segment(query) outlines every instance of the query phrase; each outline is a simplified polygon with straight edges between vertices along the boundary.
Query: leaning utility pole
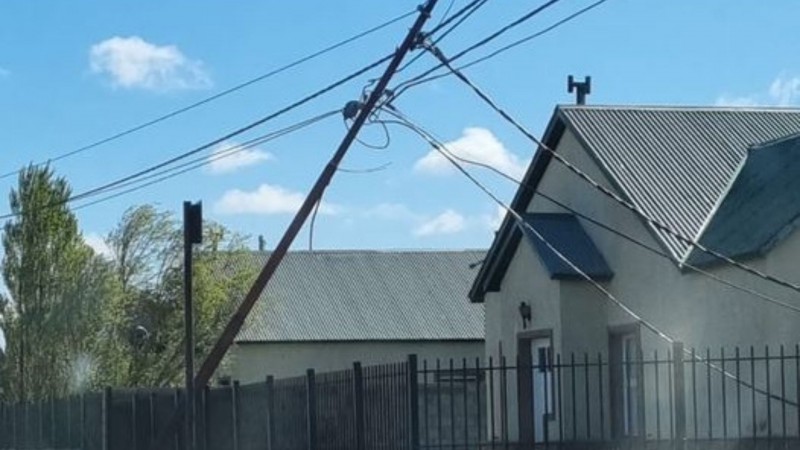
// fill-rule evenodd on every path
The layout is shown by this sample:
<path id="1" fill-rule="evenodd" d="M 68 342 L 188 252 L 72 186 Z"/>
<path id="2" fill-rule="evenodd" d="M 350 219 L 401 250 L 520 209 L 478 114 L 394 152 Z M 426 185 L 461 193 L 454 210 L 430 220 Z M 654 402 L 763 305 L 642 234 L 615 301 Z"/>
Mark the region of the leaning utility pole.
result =
<path id="1" fill-rule="evenodd" d="M 359 105 L 358 112 L 351 126 L 331 159 L 325 167 L 271 255 L 239 307 L 233 315 L 194 378 L 194 389 L 207 385 L 244 323 L 246 318 L 267 285 L 316 204 L 320 201 L 324 192 L 349 148 L 384 92 L 390 80 L 406 55 L 420 40 L 422 28 L 438 0 L 427 0 L 425 4 L 419 7 L 420 13 L 377 84 L 364 103 Z M 175 422 L 181 415 L 176 411 L 161 436 L 174 430 Z"/>
<path id="2" fill-rule="evenodd" d="M 195 414 L 195 408 L 196 390 L 194 386 L 194 347 L 193 302 L 193 281 L 192 277 L 193 265 L 193 245 L 202 243 L 202 202 L 193 203 L 186 201 L 183 205 L 184 239 L 184 312 L 185 340 L 185 407 L 184 411 L 185 439 L 185 449 L 192 450 L 196 449 Z"/>
<path id="3" fill-rule="evenodd" d="M 195 386 L 203 386 L 207 384 L 216 369 L 244 323 L 247 316 L 267 285 L 286 253 L 316 204 L 320 201 L 325 189 L 335 173 L 339 164 L 383 93 L 402 60 L 418 41 L 422 27 L 429 17 L 437 0 L 429 0 L 420 9 L 420 14 L 401 45 L 396 51 L 394 57 L 366 101 L 360 108 L 359 112 L 333 157 L 323 170 L 307 197 L 274 250 L 243 301 L 225 328 L 222 334 L 200 368 L 195 379 Z"/>

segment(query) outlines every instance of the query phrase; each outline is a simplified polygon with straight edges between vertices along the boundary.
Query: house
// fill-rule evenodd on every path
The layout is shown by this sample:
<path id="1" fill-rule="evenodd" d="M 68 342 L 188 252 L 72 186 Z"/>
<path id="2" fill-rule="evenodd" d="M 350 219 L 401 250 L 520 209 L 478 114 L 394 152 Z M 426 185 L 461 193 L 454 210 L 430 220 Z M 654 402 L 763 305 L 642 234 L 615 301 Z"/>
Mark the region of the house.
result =
<path id="1" fill-rule="evenodd" d="M 294 251 L 287 254 L 273 278 L 256 304 L 235 341 L 228 367 L 229 375 L 243 383 L 263 381 L 268 374 L 280 377 L 303 375 L 309 367 L 323 373 L 351 368 L 357 360 L 364 365 L 405 361 L 410 353 L 428 359 L 468 358 L 472 361 L 483 356 L 483 305 L 470 303 L 467 298 L 468 290 L 486 251 L 393 251 L 343 250 L 339 251 Z M 252 265 L 262 266 L 270 254 L 266 252 L 248 253 Z"/>
<path id="2" fill-rule="evenodd" d="M 586 182 L 546 151 L 538 150 L 511 205 L 527 226 L 507 215 L 470 290 L 470 301 L 485 304 L 487 357 L 520 364 L 508 381 L 507 418 L 490 427 L 490 433 L 519 441 L 625 439 L 674 439 L 682 430 L 687 438 L 798 436 L 798 398 L 800 322 L 798 291 L 724 262 L 659 227 Z M 670 230 L 777 279 L 800 283 L 800 233 L 794 233 L 800 210 L 800 109 L 609 106 L 557 106 L 541 141 L 597 182 Z M 611 295 L 618 304 L 579 273 L 587 274 Z M 671 338 L 682 343 L 688 354 L 670 343 Z M 576 265 L 567 264 L 552 248 Z"/>

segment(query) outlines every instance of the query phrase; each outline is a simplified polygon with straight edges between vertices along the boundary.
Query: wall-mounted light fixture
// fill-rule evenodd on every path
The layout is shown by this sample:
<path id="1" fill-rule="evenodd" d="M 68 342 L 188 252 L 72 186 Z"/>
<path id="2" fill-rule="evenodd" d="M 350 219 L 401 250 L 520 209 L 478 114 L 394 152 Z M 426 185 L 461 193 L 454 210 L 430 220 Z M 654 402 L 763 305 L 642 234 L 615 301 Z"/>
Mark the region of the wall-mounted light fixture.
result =
<path id="1" fill-rule="evenodd" d="M 523 325 L 523 329 L 526 329 L 531 320 L 531 306 L 525 302 L 521 302 L 519 306 L 519 312 L 522 319 Z"/>

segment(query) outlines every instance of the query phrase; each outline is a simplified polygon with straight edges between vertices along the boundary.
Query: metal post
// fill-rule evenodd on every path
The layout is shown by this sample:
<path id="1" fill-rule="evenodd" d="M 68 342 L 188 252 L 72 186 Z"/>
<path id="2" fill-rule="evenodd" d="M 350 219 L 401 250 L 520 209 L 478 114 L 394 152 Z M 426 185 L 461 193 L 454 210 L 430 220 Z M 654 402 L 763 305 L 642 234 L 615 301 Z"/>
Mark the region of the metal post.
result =
<path id="1" fill-rule="evenodd" d="M 353 362 L 353 384 L 354 401 L 355 423 L 355 430 L 356 450 L 365 450 L 365 435 L 364 437 L 365 427 L 364 395 L 363 388 L 363 374 L 362 367 L 360 362 Z"/>
<path id="2" fill-rule="evenodd" d="M 673 377 L 674 381 L 672 394 L 674 407 L 675 438 L 679 449 L 684 447 L 686 436 L 686 414 L 685 391 L 684 362 L 684 347 L 682 342 L 673 342 Z"/>
<path id="3" fill-rule="evenodd" d="M 274 432 L 275 398 L 274 397 L 274 377 L 270 375 L 266 377 L 265 387 L 266 391 L 266 427 L 267 441 L 266 446 L 267 450 L 273 450 L 274 444 L 273 442 Z"/>
<path id="4" fill-rule="evenodd" d="M 317 450 L 317 427 L 316 394 L 315 373 L 313 369 L 308 369 L 306 377 L 307 421 L 307 446 L 308 450 Z"/>
<path id="5" fill-rule="evenodd" d="M 111 450 L 111 432 L 112 396 L 112 390 L 110 387 L 106 387 L 103 393 L 102 404 L 102 450 Z"/>
<path id="6" fill-rule="evenodd" d="M 408 379 L 409 386 L 408 393 L 409 397 L 410 447 L 413 450 L 418 450 L 420 445 L 419 424 L 419 405 L 418 382 L 418 359 L 416 354 L 410 354 L 408 357 Z M 465 425 L 465 430 L 468 428 Z M 465 418 L 466 421 L 466 413 Z"/>
<path id="7" fill-rule="evenodd" d="M 239 389 L 240 385 L 238 380 L 234 380 L 231 387 L 231 400 L 232 422 L 232 450 L 239 450 L 239 416 L 240 418 L 239 409 Z"/>
<path id="8" fill-rule="evenodd" d="M 186 450 L 194 450 L 196 446 L 195 401 L 194 374 L 194 336 L 193 313 L 192 268 L 192 245 L 202 243 L 202 203 L 193 203 L 186 201 L 183 204 L 184 236 L 184 315 L 185 337 L 185 381 L 186 403 L 184 424 L 185 428 L 185 436 L 184 441 Z"/>

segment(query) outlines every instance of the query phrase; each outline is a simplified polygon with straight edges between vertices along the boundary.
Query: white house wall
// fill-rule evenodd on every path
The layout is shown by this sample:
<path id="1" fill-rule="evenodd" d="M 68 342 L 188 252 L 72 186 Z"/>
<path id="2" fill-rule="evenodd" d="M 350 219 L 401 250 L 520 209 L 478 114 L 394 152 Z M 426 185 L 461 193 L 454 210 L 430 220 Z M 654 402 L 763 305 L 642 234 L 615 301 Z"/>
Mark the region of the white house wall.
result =
<path id="1" fill-rule="evenodd" d="M 795 344 L 800 341 L 800 315 L 767 303 L 749 294 L 724 285 L 691 271 L 682 272 L 673 263 L 581 219 L 582 224 L 616 275 L 604 285 L 632 310 L 660 330 L 685 343 L 687 348 L 696 347 L 703 353 L 708 346 L 718 355 L 722 346 L 732 356 L 735 345 L 742 347 L 743 354 L 754 344 L 758 355 L 763 354 L 764 345 L 778 346 L 785 343 L 793 353 Z M 553 331 L 554 350 L 565 358 L 570 352 L 595 354 L 601 351 L 607 358 L 609 327 L 637 323 L 633 317 L 613 304 L 586 282 L 551 280 L 531 247 L 523 238 L 502 281 L 500 291 L 486 295 L 486 355 L 497 356 L 499 346 L 512 359 L 516 352 L 516 336 L 522 329 L 518 309 L 519 301 L 531 302 L 533 313 L 532 329 L 549 329 Z M 632 213 L 591 187 L 557 162 L 552 160 L 537 189 L 577 210 L 659 250 L 664 251 L 641 220 Z M 772 250 L 769 257 L 746 262 L 756 268 L 789 280 L 800 281 L 800 235 L 794 233 Z M 729 266 L 720 266 L 707 269 L 718 276 L 800 307 L 800 294 L 768 282 Z M 567 129 L 558 147 L 560 153 L 606 187 L 611 185 L 571 132 Z M 656 349 L 663 356 L 669 347 L 666 341 L 642 327 L 641 332 L 643 353 L 651 357 Z M 535 195 L 528 208 L 528 212 L 568 212 Z M 698 412 L 701 425 L 709 418 L 707 412 Z M 651 413 L 648 417 L 648 433 L 652 434 L 653 426 Z M 794 389 L 791 385 L 787 390 L 787 397 L 796 398 Z M 516 435 L 517 424 L 511 418 L 512 437 Z M 756 383 L 764 384 L 763 374 L 756 374 Z M 712 417 L 720 411 L 712 409 Z M 780 375 L 774 369 L 773 378 Z"/>
<path id="2" fill-rule="evenodd" d="M 460 367 L 463 358 L 467 358 L 469 363 L 474 365 L 475 359 L 484 356 L 484 344 L 480 341 L 371 341 L 369 342 L 319 342 L 297 343 L 260 343 L 238 344 L 233 347 L 229 368 L 231 377 L 238 380 L 243 384 L 263 381 L 268 374 L 281 378 L 304 375 L 309 368 L 322 372 L 350 369 L 355 361 L 361 362 L 363 366 L 406 361 L 409 354 L 417 354 L 420 367 L 425 359 L 432 368 L 437 358 L 441 358 L 443 366 L 451 358 L 456 359 L 456 366 Z"/>

